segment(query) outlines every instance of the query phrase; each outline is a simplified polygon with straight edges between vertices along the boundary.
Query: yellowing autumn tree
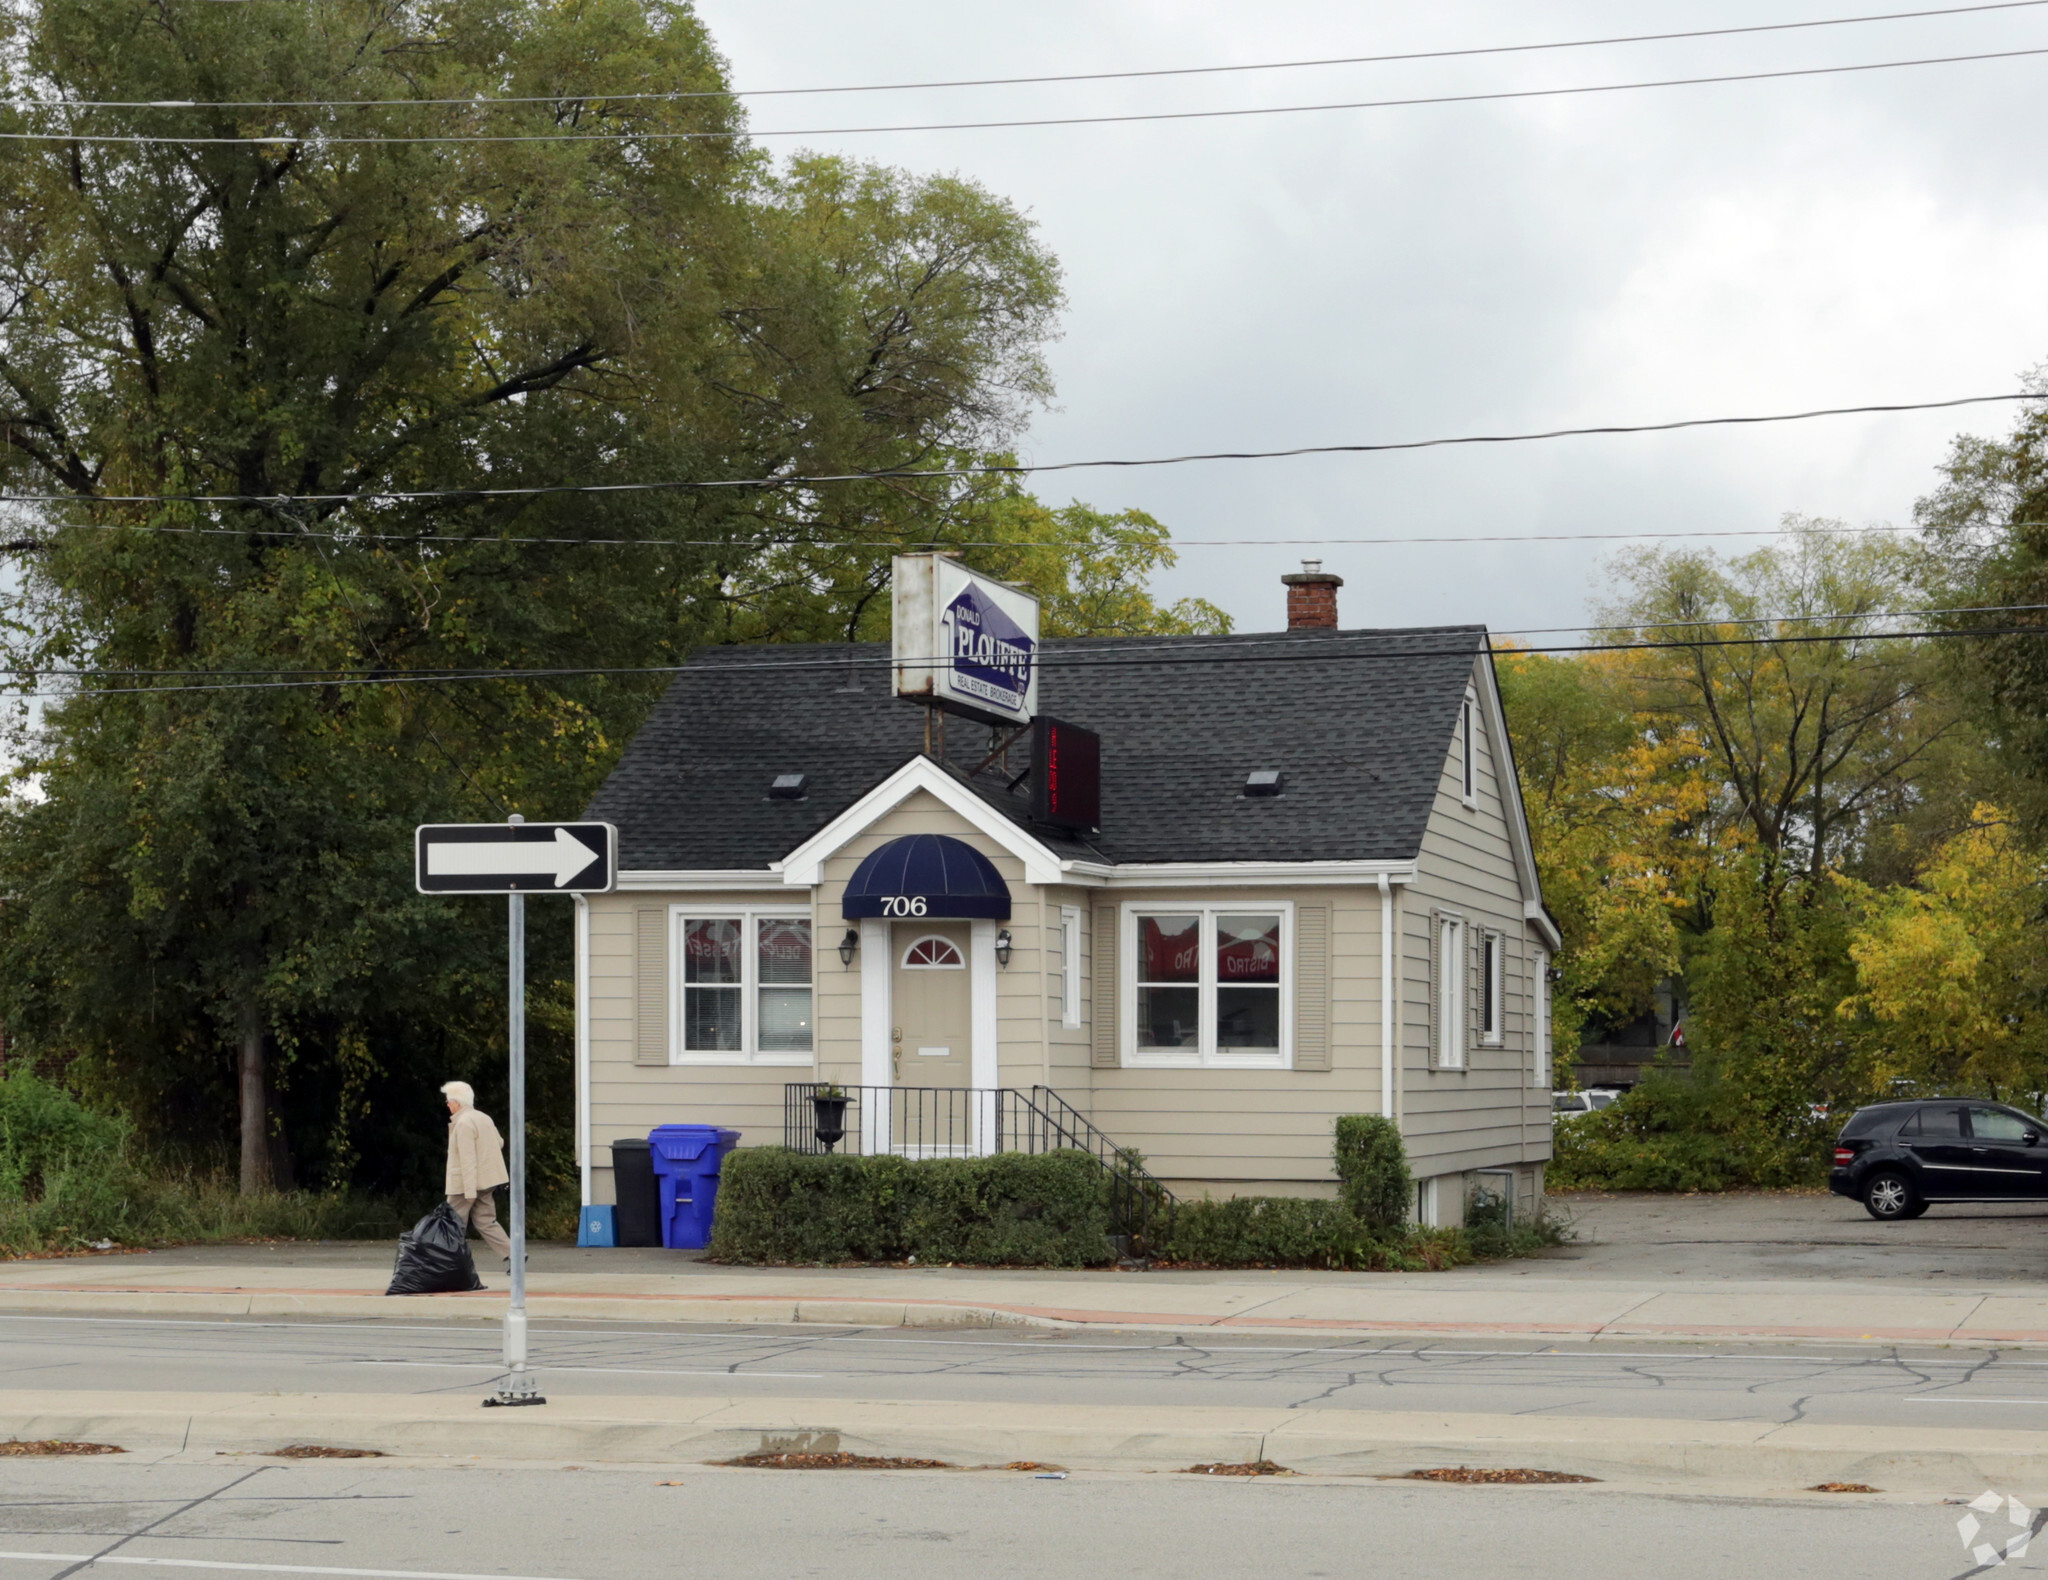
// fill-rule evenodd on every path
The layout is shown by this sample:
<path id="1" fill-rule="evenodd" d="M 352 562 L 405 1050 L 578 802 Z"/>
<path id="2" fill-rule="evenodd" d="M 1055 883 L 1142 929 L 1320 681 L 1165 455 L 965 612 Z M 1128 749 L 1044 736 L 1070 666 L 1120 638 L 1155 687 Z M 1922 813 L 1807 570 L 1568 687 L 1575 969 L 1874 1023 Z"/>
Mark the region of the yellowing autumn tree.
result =
<path id="1" fill-rule="evenodd" d="M 1589 1018 L 1628 1019 L 1645 1009 L 1658 982 L 1680 964 L 1678 915 L 1721 848 L 1739 844 L 1740 830 L 1710 816 L 1718 790 L 1700 741 L 1684 727 L 1661 731 L 1646 727 L 1635 706 L 1631 678 L 1618 654 L 1562 659 L 1508 650 L 1501 652 L 1497 667 L 1546 903 L 1558 921 L 1566 943 L 1557 960 L 1564 977 L 1555 997 L 1555 1047 L 1568 1058 Z"/>
<path id="2" fill-rule="evenodd" d="M 2048 1011 L 2042 1008 L 2048 973 L 2040 945 L 2038 920 L 2044 897 L 2044 862 L 1999 808 L 1978 806 L 1973 826 L 1942 845 L 1913 888 L 1895 888 L 1869 896 L 1867 919 L 1849 942 L 1860 990 L 1840 1006 L 1844 1017 L 1868 1016 L 1879 1025 L 1878 1072 L 1938 1087 L 1996 1095 L 2040 1090 L 2048 1081 Z"/>

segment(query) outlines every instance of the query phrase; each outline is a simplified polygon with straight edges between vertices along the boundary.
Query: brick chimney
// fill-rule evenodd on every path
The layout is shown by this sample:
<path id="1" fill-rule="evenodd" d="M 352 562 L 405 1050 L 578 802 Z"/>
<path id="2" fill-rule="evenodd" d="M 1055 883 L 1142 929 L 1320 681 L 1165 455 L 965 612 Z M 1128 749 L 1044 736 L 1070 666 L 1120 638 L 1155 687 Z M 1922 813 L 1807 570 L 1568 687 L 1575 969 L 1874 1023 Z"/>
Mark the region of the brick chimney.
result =
<path id="1" fill-rule="evenodd" d="M 1340 576 L 1323 571 L 1321 560 L 1303 560 L 1301 572 L 1282 575 L 1281 579 L 1287 590 L 1288 630 L 1319 629 L 1334 629 L 1338 627 L 1337 590 L 1344 583 Z"/>

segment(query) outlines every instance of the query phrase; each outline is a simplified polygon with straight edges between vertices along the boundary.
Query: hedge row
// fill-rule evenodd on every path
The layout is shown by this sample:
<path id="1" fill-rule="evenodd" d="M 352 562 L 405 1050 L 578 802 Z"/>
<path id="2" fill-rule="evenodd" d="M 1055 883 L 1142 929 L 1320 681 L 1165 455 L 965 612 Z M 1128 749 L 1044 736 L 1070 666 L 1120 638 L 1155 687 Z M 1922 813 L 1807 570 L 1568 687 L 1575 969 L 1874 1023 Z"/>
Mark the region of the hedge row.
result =
<path id="1" fill-rule="evenodd" d="M 1166 1262 L 1208 1266 L 1412 1271 L 1439 1270 L 1473 1260 L 1462 1231 L 1377 1226 L 1361 1218 L 1340 1200 L 1269 1197 L 1184 1201 L 1175 1212 L 1171 1233 L 1162 1249 Z"/>
<path id="2" fill-rule="evenodd" d="M 1060 1267 L 1097 1266 L 1113 1258 L 1102 1169 L 1087 1153 L 1069 1150 L 1037 1155 L 1006 1153 L 983 1158 L 911 1160 L 895 1156 L 811 1155 L 772 1147 L 737 1150 L 724 1162 L 710 1253 L 713 1260 L 736 1263 L 918 1262 Z"/>

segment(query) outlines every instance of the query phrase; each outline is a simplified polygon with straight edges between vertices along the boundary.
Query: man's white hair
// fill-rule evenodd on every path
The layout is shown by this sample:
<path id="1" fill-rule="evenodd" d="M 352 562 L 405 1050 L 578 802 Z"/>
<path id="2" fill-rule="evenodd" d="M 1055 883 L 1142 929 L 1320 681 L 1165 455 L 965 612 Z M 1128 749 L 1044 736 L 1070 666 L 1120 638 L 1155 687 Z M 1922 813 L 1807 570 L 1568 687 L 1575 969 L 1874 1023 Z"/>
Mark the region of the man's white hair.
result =
<path id="1" fill-rule="evenodd" d="M 473 1108 L 475 1100 L 472 1087 L 467 1083 L 459 1081 L 451 1081 L 443 1085 L 440 1090 L 444 1097 L 454 1101 L 464 1108 Z"/>

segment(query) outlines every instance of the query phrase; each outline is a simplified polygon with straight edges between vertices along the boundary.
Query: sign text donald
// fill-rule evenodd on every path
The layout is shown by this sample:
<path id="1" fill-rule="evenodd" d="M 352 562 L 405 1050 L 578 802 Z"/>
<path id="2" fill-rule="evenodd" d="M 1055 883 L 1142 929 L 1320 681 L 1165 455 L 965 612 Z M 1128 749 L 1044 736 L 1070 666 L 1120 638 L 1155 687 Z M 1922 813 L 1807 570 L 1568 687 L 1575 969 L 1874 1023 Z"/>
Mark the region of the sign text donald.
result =
<path id="1" fill-rule="evenodd" d="M 1009 584 L 976 575 L 943 554 L 897 556 L 893 565 L 893 654 L 895 695 L 995 724 L 1024 725 L 1036 710 L 1039 645 L 1039 605 L 1035 597 Z"/>

